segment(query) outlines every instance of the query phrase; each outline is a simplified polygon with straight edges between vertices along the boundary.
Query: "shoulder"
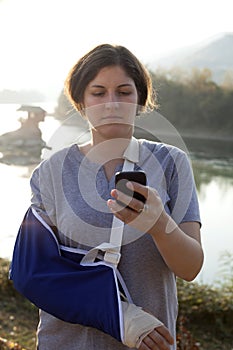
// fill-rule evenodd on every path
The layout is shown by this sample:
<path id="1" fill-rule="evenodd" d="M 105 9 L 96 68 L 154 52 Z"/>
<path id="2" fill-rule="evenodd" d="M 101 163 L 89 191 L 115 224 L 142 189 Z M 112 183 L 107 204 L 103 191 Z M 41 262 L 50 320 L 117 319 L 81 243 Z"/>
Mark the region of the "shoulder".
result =
<path id="1" fill-rule="evenodd" d="M 141 145 L 142 151 L 142 153 L 149 153 L 155 157 L 160 162 L 168 161 L 175 162 L 178 160 L 188 160 L 188 150 L 183 147 L 183 149 L 173 145 L 161 142 L 157 142 L 144 139 L 140 139 L 139 141 Z"/>
<path id="2" fill-rule="evenodd" d="M 67 147 L 52 154 L 48 159 L 42 160 L 42 161 L 34 170 L 32 174 L 31 179 L 39 175 L 37 174 L 42 174 L 48 177 L 50 173 L 52 173 L 56 174 L 56 172 L 60 172 L 66 162 L 66 158 L 72 159 L 77 157 L 77 145 L 72 145 L 68 147 Z"/>
<path id="3" fill-rule="evenodd" d="M 64 148 L 54 153 L 47 159 L 43 162 L 42 163 L 53 165 L 60 164 L 64 162 L 67 157 L 70 158 L 76 158 L 78 154 L 77 149 L 78 151 L 78 148 L 76 144 L 72 144 L 71 146 Z"/>

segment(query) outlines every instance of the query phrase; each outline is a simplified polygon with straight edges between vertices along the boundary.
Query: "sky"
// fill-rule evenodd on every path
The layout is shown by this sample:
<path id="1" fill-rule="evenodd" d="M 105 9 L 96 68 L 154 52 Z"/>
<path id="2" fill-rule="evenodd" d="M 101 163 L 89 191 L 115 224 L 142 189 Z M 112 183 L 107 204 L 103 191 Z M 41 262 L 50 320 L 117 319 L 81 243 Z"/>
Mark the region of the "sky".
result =
<path id="1" fill-rule="evenodd" d="M 175 50 L 199 44 L 224 32 L 233 32 L 233 23 L 232 19 L 233 7 L 233 0 L 159 0 L 97 0 L 0 0 L 0 89 L 34 89 L 41 90 L 46 94 L 61 89 L 65 78 L 72 65 L 84 54 L 95 46 L 102 43 L 120 44 L 131 50 L 143 63 L 148 64 L 155 59 L 169 54 Z"/>

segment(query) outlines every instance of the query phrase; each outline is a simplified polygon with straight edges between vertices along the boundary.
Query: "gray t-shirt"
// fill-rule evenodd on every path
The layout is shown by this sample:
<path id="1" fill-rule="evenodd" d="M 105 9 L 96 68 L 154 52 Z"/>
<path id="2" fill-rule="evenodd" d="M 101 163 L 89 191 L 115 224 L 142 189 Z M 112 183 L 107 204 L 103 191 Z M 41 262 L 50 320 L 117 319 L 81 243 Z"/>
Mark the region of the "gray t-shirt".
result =
<path id="1" fill-rule="evenodd" d="M 114 176 L 108 181 L 105 174 L 103 166 L 92 162 L 81 153 L 77 145 L 73 145 L 56 153 L 40 164 L 34 172 L 31 179 L 32 197 L 32 205 L 48 224 L 57 227 L 60 242 L 66 246 L 78 248 L 89 248 L 109 240 L 113 216 L 105 203 L 110 197 L 111 190 L 114 186 Z M 175 338 L 176 321 L 178 309 L 177 304 L 176 279 L 164 261 L 150 235 L 138 231 L 125 224 L 121 253 L 122 255 L 118 267 L 126 284 L 134 303 L 152 313 L 168 327 Z M 177 148 L 172 146 L 140 139 L 139 160 L 135 165 L 135 170 L 144 170 L 147 175 L 148 185 L 155 188 L 158 192 L 166 210 L 170 214 L 177 224 L 187 221 L 200 221 L 200 217 L 196 192 L 191 166 L 186 154 Z M 102 350 L 119 350 L 128 348 L 108 335 L 92 328 L 66 323 L 40 310 L 40 321 L 38 329 L 38 338 L 39 350 L 54 350 L 58 348 L 65 350 L 97 349 Z M 123 166 L 118 166 L 115 171 L 120 171 Z M 170 349 L 176 349 L 175 345 Z"/>

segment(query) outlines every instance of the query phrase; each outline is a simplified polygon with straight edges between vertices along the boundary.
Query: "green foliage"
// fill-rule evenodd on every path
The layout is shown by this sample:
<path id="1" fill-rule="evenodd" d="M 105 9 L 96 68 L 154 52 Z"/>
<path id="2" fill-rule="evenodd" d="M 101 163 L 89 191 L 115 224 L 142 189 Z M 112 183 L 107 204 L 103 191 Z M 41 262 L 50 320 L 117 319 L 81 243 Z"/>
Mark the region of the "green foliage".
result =
<path id="1" fill-rule="evenodd" d="M 11 295 L 11 296 L 16 294 L 16 293 L 12 287 L 11 289 L 12 282 L 8 279 L 9 269 L 9 262 L 1 258 L 0 259 L 0 294 L 2 295 L 7 294 L 8 296 Z"/>
<path id="2" fill-rule="evenodd" d="M 8 280 L 9 266 L 9 262 L 0 258 L 0 329 L 0 350 L 10 349 L 19 350 L 25 350 L 20 346 L 22 346 L 29 350 L 35 348 L 35 332 L 38 321 L 38 312 L 36 307 L 18 293 L 14 288 L 12 282 Z"/>
<path id="3" fill-rule="evenodd" d="M 210 79 L 212 75 L 210 70 L 206 69 L 201 70 L 197 69 L 193 69 L 189 74 L 176 69 L 170 71 L 159 71 L 151 72 L 154 86 L 157 92 L 160 108 L 159 112 L 165 116 L 180 132 L 198 131 L 201 135 L 205 134 L 209 134 L 217 136 L 227 136 L 232 137 L 233 127 L 233 120 L 232 116 L 233 104 L 233 89 L 220 86 L 215 83 Z"/>
<path id="4" fill-rule="evenodd" d="M 203 341 L 203 335 L 206 340 L 214 339 L 219 342 L 224 342 L 221 346 L 222 349 L 231 349 L 231 347 L 224 347 L 223 344 L 230 346 L 233 342 L 233 336 L 232 332 L 233 322 L 233 269 L 232 254 L 225 252 L 221 257 L 221 280 L 216 281 L 216 285 L 207 285 L 196 283 L 189 283 L 179 279 L 177 279 L 179 307 L 179 320 L 182 320 L 182 326 L 184 325 L 198 338 Z"/>
<path id="5" fill-rule="evenodd" d="M 220 319 L 223 324 L 231 324 L 233 317 L 233 289 L 229 288 L 229 284 L 224 285 L 220 288 L 202 284 L 194 283 L 188 283 L 182 280 L 178 279 L 179 305 L 180 310 L 180 314 L 186 315 L 189 319 L 193 321 L 199 319 L 201 314 L 203 318 L 205 318 L 212 322 L 214 326 L 218 324 Z"/>

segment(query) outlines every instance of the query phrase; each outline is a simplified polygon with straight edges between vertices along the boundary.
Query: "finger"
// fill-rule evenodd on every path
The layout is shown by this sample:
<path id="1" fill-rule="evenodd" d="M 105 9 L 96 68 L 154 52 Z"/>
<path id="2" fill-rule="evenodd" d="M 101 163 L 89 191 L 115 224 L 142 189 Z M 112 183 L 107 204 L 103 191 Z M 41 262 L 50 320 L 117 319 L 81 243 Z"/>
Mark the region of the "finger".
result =
<path id="1" fill-rule="evenodd" d="M 158 328 L 165 328 L 164 325 L 153 330 L 149 335 L 149 337 L 153 343 L 154 342 L 157 345 L 159 349 L 164 350 L 168 350 L 170 349 L 170 345 L 174 344 L 172 343 L 174 342 L 170 343 L 169 342 L 162 334 L 157 331 Z M 146 341 L 149 342 L 148 338 Z"/>
<path id="2" fill-rule="evenodd" d="M 111 196 L 115 198 L 117 198 L 117 191 L 118 190 L 114 189 L 112 190 L 111 191 Z"/>
<path id="3" fill-rule="evenodd" d="M 125 219 L 131 217 L 132 214 L 136 215 L 135 214 L 136 212 L 130 209 L 125 207 L 123 202 L 121 205 L 121 203 L 115 200 L 109 199 L 107 202 L 107 204 L 109 208 L 112 212 L 112 213 L 118 217 L 120 217 L 121 220 L 126 221 Z"/>
<path id="4" fill-rule="evenodd" d="M 151 350 L 151 349 L 155 350 L 159 349 L 158 350 L 160 349 L 156 346 L 157 345 L 153 343 L 152 348 L 148 346 L 147 345 L 144 341 L 148 336 L 145 338 L 144 338 L 142 342 L 141 343 L 141 344 L 138 349 L 141 350 Z"/>
<path id="5" fill-rule="evenodd" d="M 132 197 L 133 196 L 128 196 L 128 195 L 118 190 L 115 189 L 111 191 L 111 195 L 116 199 L 119 204 L 122 204 L 123 208 L 127 206 L 138 213 L 142 212 L 142 211 L 144 207 L 144 203 L 141 201 Z"/>
<path id="6" fill-rule="evenodd" d="M 127 188 L 128 188 L 132 191 L 133 191 L 137 192 L 141 194 L 147 199 L 148 195 L 148 187 L 143 185 L 136 182 L 130 181 L 129 180 L 126 184 Z"/>
<path id="7" fill-rule="evenodd" d="M 164 349 L 159 347 L 157 343 L 148 335 L 149 336 L 147 336 L 143 339 L 142 344 L 144 344 L 145 348 L 145 349 L 156 350 L 164 350 Z"/>
<path id="8" fill-rule="evenodd" d="M 145 342 L 144 341 L 143 339 L 142 343 L 141 343 L 139 348 L 137 349 L 142 350 L 151 350 L 151 348 L 147 346 Z"/>
<path id="9" fill-rule="evenodd" d="M 125 208 L 126 210 L 125 206 L 118 204 L 120 203 L 115 200 L 109 199 L 108 201 L 107 199 L 107 204 L 109 208 L 114 214 L 118 214 L 118 213 L 120 214 Z"/>
<path id="10" fill-rule="evenodd" d="M 165 326 L 161 326 L 156 328 L 157 332 L 163 336 L 168 342 L 168 343 L 172 345 L 173 343 L 174 345 L 174 339 L 167 328 Z"/>
<path id="11" fill-rule="evenodd" d="M 129 205 L 133 197 L 131 196 L 129 196 L 120 191 L 116 189 L 113 189 L 111 192 L 111 196 L 115 198 L 117 200 L 121 202 L 126 206 Z M 132 194 L 133 196 L 133 193 Z"/>
<path id="12" fill-rule="evenodd" d="M 107 204 L 112 213 L 119 219 L 125 223 L 128 224 L 134 221 L 137 216 L 138 216 L 138 212 L 122 206 L 115 201 L 111 199 L 110 198 L 107 202 Z"/>

